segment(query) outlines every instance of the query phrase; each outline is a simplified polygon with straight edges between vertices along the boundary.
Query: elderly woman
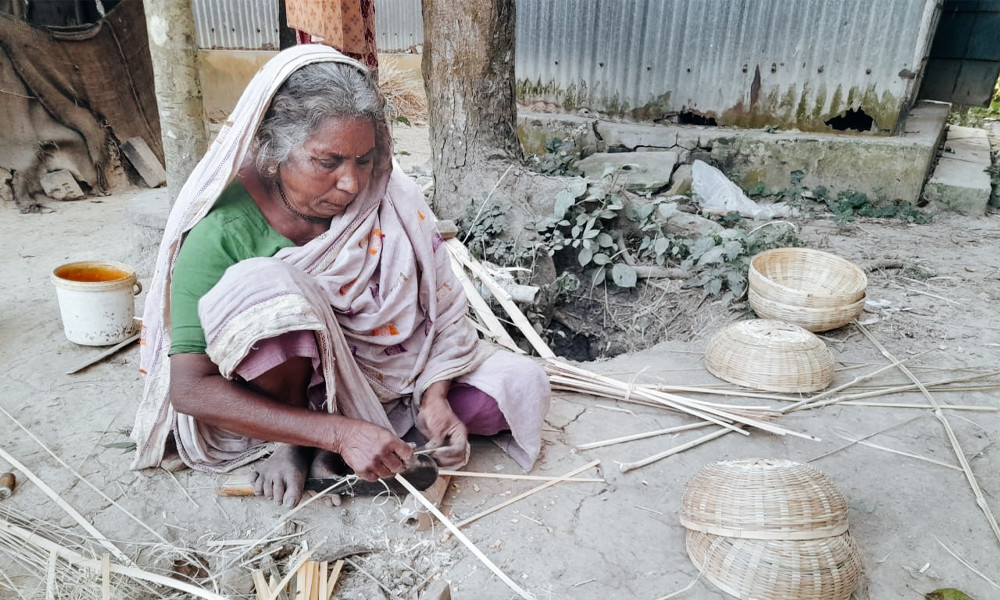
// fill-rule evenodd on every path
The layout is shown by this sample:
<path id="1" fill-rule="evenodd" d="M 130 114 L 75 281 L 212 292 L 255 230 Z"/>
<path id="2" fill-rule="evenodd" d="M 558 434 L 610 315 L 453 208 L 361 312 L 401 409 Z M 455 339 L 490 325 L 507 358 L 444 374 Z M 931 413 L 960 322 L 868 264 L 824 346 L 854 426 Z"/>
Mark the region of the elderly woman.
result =
<path id="1" fill-rule="evenodd" d="M 534 361 L 481 343 L 466 316 L 466 299 L 453 274 L 433 216 L 415 183 L 393 166 L 383 98 L 365 67 L 325 46 L 311 45 L 287 49 L 271 60 L 251 82 L 222 132 L 183 188 L 169 218 L 145 309 L 142 364 L 147 380 L 132 436 L 139 446 L 133 468 L 158 466 L 171 445 L 189 467 L 212 472 L 227 471 L 274 452 L 255 472 L 255 493 L 292 506 L 300 500 L 307 475 L 326 476 L 340 459 L 366 480 L 390 477 L 410 463 L 416 445 L 423 444 L 441 466 L 458 467 L 469 461 L 468 434 L 490 435 L 528 470 L 540 452 L 540 428 L 550 398 L 547 377 Z"/>

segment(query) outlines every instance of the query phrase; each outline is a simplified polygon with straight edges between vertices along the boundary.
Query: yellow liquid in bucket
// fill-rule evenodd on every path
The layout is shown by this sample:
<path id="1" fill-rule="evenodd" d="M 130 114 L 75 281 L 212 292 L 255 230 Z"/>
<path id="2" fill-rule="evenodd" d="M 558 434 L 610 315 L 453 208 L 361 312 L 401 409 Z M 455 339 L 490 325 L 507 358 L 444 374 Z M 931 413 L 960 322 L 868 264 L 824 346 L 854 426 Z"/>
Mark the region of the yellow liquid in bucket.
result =
<path id="1" fill-rule="evenodd" d="M 127 278 L 130 274 L 128 272 L 109 266 L 102 265 L 100 266 L 69 266 L 58 269 L 54 274 L 61 279 L 80 282 L 105 282 L 114 281 Z"/>

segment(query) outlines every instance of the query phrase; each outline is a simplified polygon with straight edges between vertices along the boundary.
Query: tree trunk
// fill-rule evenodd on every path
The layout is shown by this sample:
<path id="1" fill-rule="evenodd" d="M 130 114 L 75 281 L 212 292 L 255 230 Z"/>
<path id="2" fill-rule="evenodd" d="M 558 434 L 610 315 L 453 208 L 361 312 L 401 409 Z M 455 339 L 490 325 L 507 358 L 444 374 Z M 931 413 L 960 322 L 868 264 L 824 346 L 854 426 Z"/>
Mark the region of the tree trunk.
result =
<path id="1" fill-rule="evenodd" d="M 169 198 L 171 203 L 175 200 L 182 186 L 206 150 L 202 96 L 197 65 L 197 48 L 191 0 L 146 0 L 144 4 L 159 115 Z"/>
<path id="2" fill-rule="evenodd" d="M 514 59 L 515 33 L 515 0 L 423 0 L 422 7 L 425 32 L 422 62 L 422 69 L 429 107 L 429 127 L 435 185 L 432 204 L 437 216 L 446 219 L 460 219 L 475 211 L 510 165 L 522 163 L 523 157 L 516 130 Z"/>

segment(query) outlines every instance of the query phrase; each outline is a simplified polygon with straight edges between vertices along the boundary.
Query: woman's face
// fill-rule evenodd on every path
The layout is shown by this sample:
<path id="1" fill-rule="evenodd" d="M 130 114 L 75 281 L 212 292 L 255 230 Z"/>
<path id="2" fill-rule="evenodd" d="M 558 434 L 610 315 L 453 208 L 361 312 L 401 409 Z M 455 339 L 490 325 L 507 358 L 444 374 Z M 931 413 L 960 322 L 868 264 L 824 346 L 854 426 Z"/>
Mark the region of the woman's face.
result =
<path id="1" fill-rule="evenodd" d="M 306 215 L 326 218 L 338 215 L 366 188 L 371 178 L 376 151 L 374 125 L 369 119 L 357 118 L 332 117 L 327 119 L 305 141 L 301 147 L 292 150 L 287 160 L 280 165 L 279 180 L 288 200 L 296 210 Z"/>

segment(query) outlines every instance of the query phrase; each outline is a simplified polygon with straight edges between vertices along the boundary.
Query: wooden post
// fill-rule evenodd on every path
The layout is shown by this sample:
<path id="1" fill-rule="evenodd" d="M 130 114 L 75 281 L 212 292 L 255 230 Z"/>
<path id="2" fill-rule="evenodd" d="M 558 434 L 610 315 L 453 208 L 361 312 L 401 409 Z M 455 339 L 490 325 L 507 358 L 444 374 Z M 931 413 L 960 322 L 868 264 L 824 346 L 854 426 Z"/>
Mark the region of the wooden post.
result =
<path id="1" fill-rule="evenodd" d="M 191 0 L 146 0 L 144 4 L 150 54 L 153 70 L 170 202 L 174 201 L 184 183 L 207 149 L 204 124 L 204 111 L 198 69 L 198 54 Z"/>

